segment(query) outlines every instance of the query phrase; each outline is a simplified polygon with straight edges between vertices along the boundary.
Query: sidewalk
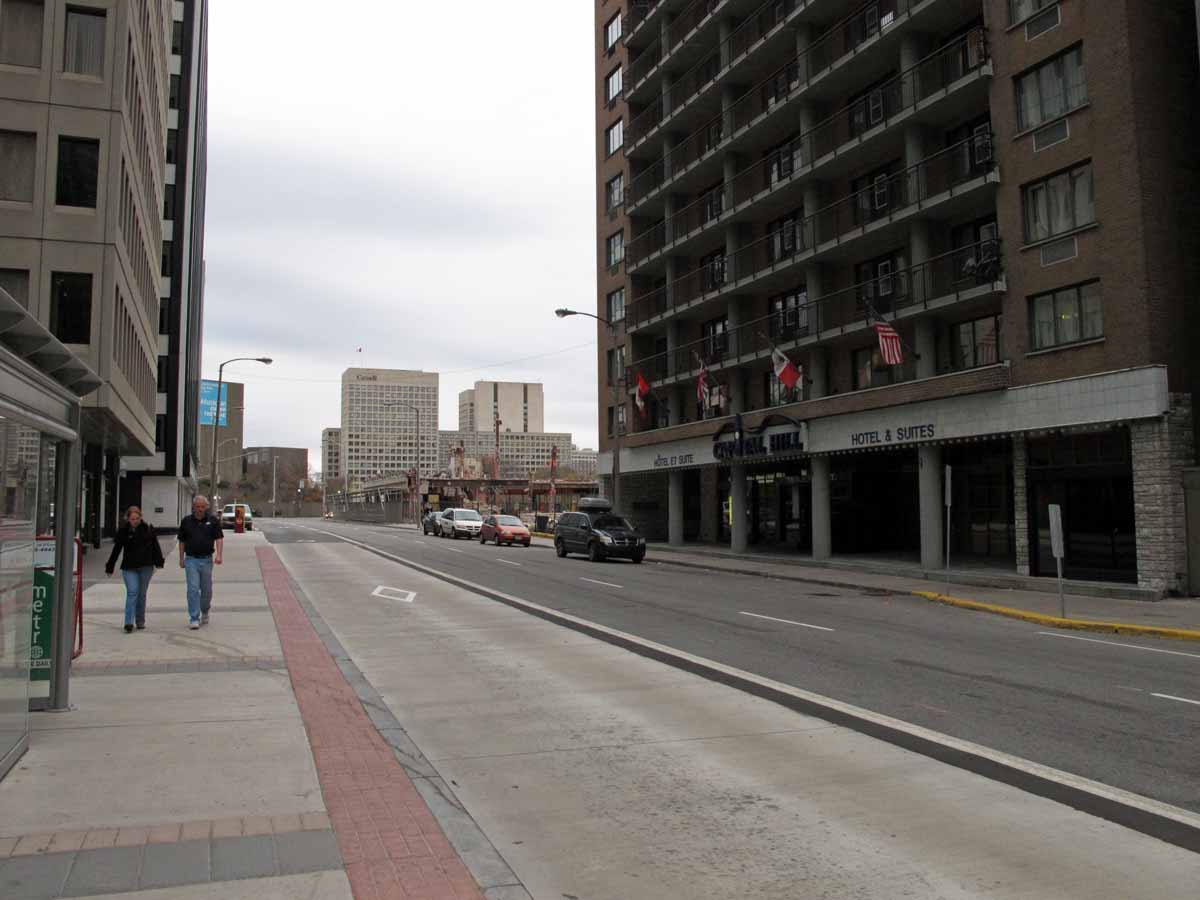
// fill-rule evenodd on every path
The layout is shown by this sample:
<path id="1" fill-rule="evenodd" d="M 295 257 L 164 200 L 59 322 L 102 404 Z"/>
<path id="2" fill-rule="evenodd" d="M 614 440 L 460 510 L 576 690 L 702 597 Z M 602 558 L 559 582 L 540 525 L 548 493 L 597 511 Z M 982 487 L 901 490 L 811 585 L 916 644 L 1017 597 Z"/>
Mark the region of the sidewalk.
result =
<path id="1" fill-rule="evenodd" d="M 84 653 L 72 669 L 71 712 L 33 714 L 30 751 L 0 784 L 0 895 L 6 899 L 133 895 L 144 900 L 221 898 L 349 900 L 380 897 L 479 898 L 480 894 L 423 804 L 404 789 L 405 773 L 351 694 L 348 712 L 344 680 L 327 651 L 314 652 L 304 612 L 281 605 L 278 561 L 262 534 L 227 535 L 224 565 L 216 569 L 211 623 L 198 631 L 188 631 L 183 573 L 172 551 L 150 587 L 146 631 L 123 632 L 123 587 L 118 574 L 108 579 L 102 571 L 109 547 L 91 551 L 85 560 Z M 370 750 L 369 772 L 385 774 L 393 788 L 354 806 L 336 792 L 361 775 L 347 756 L 361 763 Z M 378 818 L 378 797 L 389 798 L 396 830 L 375 826 L 378 843 L 363 848 L 356 835 Z M 338 737 L 330 739 L 327 724 L 332 703 Z M 392 867 L 390 880 L 375 872 L 382 863 Z M 264 584 L 264 570 L 277 580 L 273 591 Z"/>

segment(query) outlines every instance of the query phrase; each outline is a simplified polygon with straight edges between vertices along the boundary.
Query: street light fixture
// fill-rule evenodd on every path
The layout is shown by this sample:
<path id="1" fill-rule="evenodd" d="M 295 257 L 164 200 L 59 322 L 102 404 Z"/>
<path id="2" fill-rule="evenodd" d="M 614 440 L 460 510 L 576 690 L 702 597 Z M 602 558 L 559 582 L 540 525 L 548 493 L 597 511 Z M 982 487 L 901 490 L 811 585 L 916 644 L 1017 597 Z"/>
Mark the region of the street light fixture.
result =
<path id="1" fill-rule="evenodd" d="M 216 395 L 216 408 L 214 418 L 214 435 L 212 457 L 212 464 L 210 468 L 210 476 L 212 480 L 211 491 L 214 495 L 211 499 L 214 507 L 218 505 L 216 474 L 217 457 L 216 434 L 216 429 L 219 425 L 221 414 L 221 391 L 223 383 L 223 370 L 226 365 L 241 361 L 253 361 L 268 365 L 273 364 L 273 359 L 268 357 L 240 357 L 226 360 L 219 364 L 219 374 Z"/>
<path id="2" fill-rule="evenodd" d="M 614 442 L 612 476 L 612 499 L 614 508 L 619 511 L 621 507 L 620 500 L 620 460 L 622 427 L 618 414 L 614 413 Z M 616 333 L 616 325 L 608 319 L 592 313 L 566 308 L 557 308 L 554 314 L 559 318 L 574 316 L 583 316 L 592 318 L 608 326 L 611 336 L 615 341 Z M 624 399 L 621 395 L 621 383 L 625 381 L 625 374 L 623 370 L 611 385 L 614 405 L 618 410 L 623 410 Z"/>
<path id="3" fill-rule="evenodd" d="M 414 507 L 414 518 L 420 524 L 421 468 L 422 433 L 421 424 L 421 408 L 415 404 L 404 401 L 384 401 L 383 408 L 403 407 L 413 411 L 416 417 L 416 464 L 415 469 L 417 498 Z"/>

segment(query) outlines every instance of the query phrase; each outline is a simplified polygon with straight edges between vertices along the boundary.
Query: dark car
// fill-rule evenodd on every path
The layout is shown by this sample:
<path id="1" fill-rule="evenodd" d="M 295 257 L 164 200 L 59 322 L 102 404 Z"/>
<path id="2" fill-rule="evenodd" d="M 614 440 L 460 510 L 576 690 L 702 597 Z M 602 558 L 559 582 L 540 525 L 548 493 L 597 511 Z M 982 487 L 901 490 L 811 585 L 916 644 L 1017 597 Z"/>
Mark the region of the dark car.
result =
<path id="1" fill-rule="evenodd" d="M 438 520 L 442 515 L 442 511 L 431 511 L 426 513 L 422 520 L 422 528 L 423 534 L 427 535 L 432 534 L 436 535 L 439 533 L 438 526 Z"/>
<path id="2" fill-rule="evenodd" d="M 638 564 L 644 560 L 646 549 L 645 540 L 624 517 L 612 511 L 611 503 L 603 498 L 582 498 L 579 511 L 559 514 L 555 528 L 554 542 L 557 555 L 561 558 L 571 553 L 584 553 L 593 561 L 601 561 L 608 558 L 627 558 Z"/>

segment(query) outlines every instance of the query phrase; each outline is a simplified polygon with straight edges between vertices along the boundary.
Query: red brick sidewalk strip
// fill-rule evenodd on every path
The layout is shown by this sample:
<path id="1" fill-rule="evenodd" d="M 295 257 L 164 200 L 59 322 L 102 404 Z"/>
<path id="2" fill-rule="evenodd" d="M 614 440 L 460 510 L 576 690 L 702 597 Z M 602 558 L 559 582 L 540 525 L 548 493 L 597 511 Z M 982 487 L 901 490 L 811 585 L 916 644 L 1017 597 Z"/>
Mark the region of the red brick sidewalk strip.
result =
<path id="1" fill-rule="evenodd" d="M 293 688 L 309 738 L 328 813 L 342 852 L 355 900 L 482 900 L 482 894 L 389 746 L 370 721 L 354 691 L 326 649 L 292 591 L 286 570 L 272 547 L 258 547 L 256 551 Z"/>

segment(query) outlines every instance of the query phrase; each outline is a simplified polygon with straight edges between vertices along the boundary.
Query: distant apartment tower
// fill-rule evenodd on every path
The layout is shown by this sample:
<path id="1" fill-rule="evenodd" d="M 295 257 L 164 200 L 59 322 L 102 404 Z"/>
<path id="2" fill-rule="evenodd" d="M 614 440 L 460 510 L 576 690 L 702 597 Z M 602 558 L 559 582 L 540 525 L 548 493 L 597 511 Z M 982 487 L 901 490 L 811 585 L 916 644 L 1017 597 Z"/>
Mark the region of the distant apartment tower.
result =
<path id="1" fill-rule="evenodd" d="M 544 432 L 544 399 L 543 386 L 539 383 L 523 383 L 478 381 L 474 387 L 459 393 L 459 431 L 493 431 L 496 416 L 501 420 L 501 431 L 532 433 Z"/>
<path id="2" fill-rule="evenodd" d="M 138 504 L 149 522 L 168 527 L 187 513 L 201 473 L 206 474 L 211 459 L 199 453 L 199 404 L 204 294 L 204 246 L 207 158 L 207 0 L 187 0 L 172 5 L 166 139 L 162 213 L 161 291 L 157 331 L 155 454 L 123 459 L 126 476 L 122 479 L 120 509 Z M 239 408 L 237 452 L 241 448 Z"/>
<path id="3" fill-rule="evenodd" d="M 815 558 L 875 556 L 935 571 L 943 566 L 947 534 L 952 562 L 1021 575 L 1053 576 L 1049 509 L 1062 509 L 1068 578 L 1130 582 L 1152 593 L 1200 588 L 1200 572 L 1189 571 L 1182 472 L 1196 463 L 1193 394 L 1200 381 L 1196 287 L 1200 282 L 1196 8 L 1191 0 L 911 0 L 870 2 L 655 0 L 596 0 L 594 18 L 598 314 L 614 324 L 598 326 L 600 475 L 637 497 L 639 526 L 672 542 L 721 542 L 741 553 L 753 544 Z M 776 352 L 802 369 L 803 379 L 789 386 L 775 376 Z M 643 414 L 634 400 L 639 378 L 649 386 Z"/>
<path id="4" fill-rule="evenodd" d="M 321 441 L 322 480 L 327 485 L 333 481 L 342 477 L 341 464 L 341 429 L 334 427 L 323 429 Z"/>
<path id="5" fill-rule="evenodd" d="M 358 490 L 365 481 L 417 469 L 418 449 L 422 473 L 432 471 L 438 462 L 438 420 L 439 374 L 407 370 L 352 368 L 342 374 L 341 418 L 342 472 L 349 490 Z"/>
<path id="6" fill-rule="evenodd" d="M 564 454 L 560 453 L 560 467 L 568 469 L 581 478 L 595 478 L 597 471 L 597 451 L 593 449 L 580 449 L 572 445 L 570 449 Z"/>
<path id="7" fill-rule="evenodd" d="M 6 0 L 0 7 L 0 174 L 0 284 L 57 337 L 88 363 L 104 383 L 84 401 L 84 435 L 82 531 L 93 542 L 116 527 L 121 456 L 153 456 L 159 401 L 157 379 L 160 336 L 159 300 L 163 292 L 163 208 L 167 198 L 165 178 L 169 111 L 181 88 L 171 74 L 172 1 L 168 0 L 113 0 L 101 6 L 27 0 Z"/>

